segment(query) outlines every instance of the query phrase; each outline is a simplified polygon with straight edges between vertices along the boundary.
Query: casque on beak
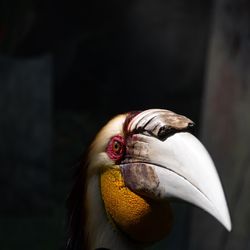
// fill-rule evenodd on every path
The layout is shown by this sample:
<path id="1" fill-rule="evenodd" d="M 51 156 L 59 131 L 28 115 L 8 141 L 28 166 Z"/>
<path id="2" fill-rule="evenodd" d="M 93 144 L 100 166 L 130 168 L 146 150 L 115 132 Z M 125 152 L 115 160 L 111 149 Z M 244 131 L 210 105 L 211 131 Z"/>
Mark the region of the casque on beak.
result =
<path id="1" fill-rule="evenodd" d="M 231 222 L 227 205 L 221 183 L 215 167 L 213 161 L 204 147 L 199 140 L 187 131 L 188 127 L 193 125 L 192 121 L 185 117 L 176 114 L 170 111 L 157 109 L 150 109 L 138 114 L 132 119 L 128 125 L 127 152 L 125 157 L 121 164 L 121 168 L 125 184 L 134 192 L 152 199 L 161 200 L 176 198 L 189 202 L 203 209 L 209 213 L 222 223 L 227 230 L 231 231 Z"/>

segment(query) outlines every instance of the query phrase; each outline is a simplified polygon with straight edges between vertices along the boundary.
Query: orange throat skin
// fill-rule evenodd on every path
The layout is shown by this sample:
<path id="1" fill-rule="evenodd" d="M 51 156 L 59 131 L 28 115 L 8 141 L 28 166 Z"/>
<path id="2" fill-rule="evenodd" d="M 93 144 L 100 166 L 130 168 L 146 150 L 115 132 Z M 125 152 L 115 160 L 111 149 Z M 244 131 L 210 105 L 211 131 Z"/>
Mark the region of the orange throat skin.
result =
<path id="1" fill-rule="evenodd" d="M 125 185 L 119 167 L 105 170 L 101 175 L 101 192 L 107 214 L 113 220 L 114 224 L 132 239 L 139 243 L 149 244 L 160 240 L 168 234 L 171 228 L 172 222 L 172 214 L 169 202 L 164 202 L 164 203 L 151 200 L 140 196 L 134 193 L 128 188 Z"/>

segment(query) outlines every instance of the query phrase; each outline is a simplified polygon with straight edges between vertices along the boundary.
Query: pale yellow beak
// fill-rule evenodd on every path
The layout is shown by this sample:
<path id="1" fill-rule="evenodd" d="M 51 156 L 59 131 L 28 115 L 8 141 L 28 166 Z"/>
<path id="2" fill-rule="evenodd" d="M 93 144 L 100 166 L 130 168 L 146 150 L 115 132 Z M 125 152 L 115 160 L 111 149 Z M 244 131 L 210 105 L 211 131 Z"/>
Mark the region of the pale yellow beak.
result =
<path id="1" fill-rule="evenodd" d="M 216 218 L 227 230 L 231 231 L 231 221 L 223 189 L 217 172 L 213 162 L 210 156 L 205 148 L 197 138 L 188 132 L 179 130 L 171 133 L 160 139 L 154 133 L 153 128 L 155 129 L 158 123 L 158 132 L 161 126 L 166 126 L 166 121 L 164 125 L 164 110 L 159 111 L 161 118 L 160 123 L 157 119 L 157 110 L 147 111 L 140 113 L 140 119 L 135 118 L 131 123 L 130 127 L 133 128 L 133 133 L 127 142 L 127 155 L 121 165 L 124 180 L 126 185 L 135 192 L 153 199 L 163 200 L 173 198 L 177 198 L 191 203 L 203 209 Z M 147 124 L 141 127 L 138 131 L 134 128 L 140 123 Z M 145 129 L 145 126 L 152 129 Z"/>

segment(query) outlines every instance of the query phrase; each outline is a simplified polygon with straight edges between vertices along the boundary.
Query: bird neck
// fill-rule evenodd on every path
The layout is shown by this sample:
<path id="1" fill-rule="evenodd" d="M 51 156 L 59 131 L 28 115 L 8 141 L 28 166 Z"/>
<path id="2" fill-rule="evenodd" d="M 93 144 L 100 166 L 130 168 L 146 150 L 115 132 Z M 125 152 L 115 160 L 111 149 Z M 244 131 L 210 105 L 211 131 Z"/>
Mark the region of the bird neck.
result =
<path id="1" fill-rule="evenodd" d="M 170 206 L 168 202 L 161 203 L 139 196 L 126 187 L 123 180 L 121 172 L 118 166 L 116 167 L 105 170 L 101 175 L 101 193 L 107 215 L 113 225 L 124 233 L 133 241 L 138 243 L 147 244 L 160 240 L 168 234 L 171 228 L 172 222 L 172 215 Z"/>
<path id="2" fill-rule="evenodd" d="M 86 186 L 85 207 L 85 219 L 86 217 L 84 235 L 85 240 L 88 244 L 88 249 L 91 250 L 102 248 L 114 250 L 118 249 L 121 250 L 139 250 L 139 248 L 132 243 L 128 241 L 126 237 L 125 237 L 117 231 L 107 215 L 103 202 L 100 190 L 100 178 L 99 174 L 88 173 L 88 181 Z"/>

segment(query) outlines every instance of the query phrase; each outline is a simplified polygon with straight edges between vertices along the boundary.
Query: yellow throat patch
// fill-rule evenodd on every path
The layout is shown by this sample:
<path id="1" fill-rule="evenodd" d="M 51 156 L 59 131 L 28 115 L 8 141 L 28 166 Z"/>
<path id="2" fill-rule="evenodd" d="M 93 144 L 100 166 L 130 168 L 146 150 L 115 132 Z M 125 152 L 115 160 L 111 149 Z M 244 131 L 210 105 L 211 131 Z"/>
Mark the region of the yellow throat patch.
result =
<path id="1" fill-rule="evenodd" d="M 134 193 L 129 189 L 125 185 L 119 168 L 112 168 L 104 171 L 101 175 L 101 192 L 106 211 L 113 220 L 118 228 L 124 232 L 134 240 L 143 243 L 149 243 L 157 241 L 165 237 L 170 231 L 172 223 L 172 215 L 170 206 L 168 202 L 162 203 L 151 200 L 140 196 Z"/>

